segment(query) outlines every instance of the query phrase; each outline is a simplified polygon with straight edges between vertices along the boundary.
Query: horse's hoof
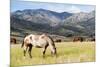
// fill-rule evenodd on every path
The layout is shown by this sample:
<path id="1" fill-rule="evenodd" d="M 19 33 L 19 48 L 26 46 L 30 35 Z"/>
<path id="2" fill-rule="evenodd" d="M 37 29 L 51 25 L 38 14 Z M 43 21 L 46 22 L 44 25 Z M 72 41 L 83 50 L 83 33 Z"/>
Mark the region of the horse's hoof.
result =
<path id="1" fill-rule="evenodd" d="M 32 58 L 32 57 L 33 56 L 29 57 Z"/>
<path id="2" fill-rule="evenodd" d="M 45 56 L 42 57 L 45 58 Z"/>

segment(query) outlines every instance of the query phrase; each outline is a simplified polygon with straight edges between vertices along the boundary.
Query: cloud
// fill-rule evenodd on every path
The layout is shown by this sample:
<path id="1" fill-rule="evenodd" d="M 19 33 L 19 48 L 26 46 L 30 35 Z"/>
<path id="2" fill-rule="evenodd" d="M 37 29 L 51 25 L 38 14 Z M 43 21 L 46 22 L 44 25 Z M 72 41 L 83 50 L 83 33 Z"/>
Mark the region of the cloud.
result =
<path id="1" fill-rule="evenodd" d="M 68 8 L 69 7 L 62 4 L 48 4 L 47 6 L 46 4 L 46 9 L 58 12 L 67 12 Z"/>
<path id="2" fill-rule="evenodd" d="M 81 8 L 80 10 L 79 8 L 75 6 L 71 6 L 71 8 L 70 6 L 68 12 L 73 13 L 77 13 L 81 12 Z"/>

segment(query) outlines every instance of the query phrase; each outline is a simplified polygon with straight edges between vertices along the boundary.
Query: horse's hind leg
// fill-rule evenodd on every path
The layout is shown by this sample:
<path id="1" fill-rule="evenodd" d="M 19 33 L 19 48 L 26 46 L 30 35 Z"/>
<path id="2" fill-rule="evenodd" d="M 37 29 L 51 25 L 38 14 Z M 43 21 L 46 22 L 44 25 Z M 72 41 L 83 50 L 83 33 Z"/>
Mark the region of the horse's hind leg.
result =
<path id="1" fill-rule="evenodd" d="M 32 57 L 31 53 L 32 47 L 32 43 L 31 45 L 30 43 L 28 52 L 30 57 L 31 59 Z"/>
<path id="2" fill-rule="evenodd" d="M 43 49 L 43 58 L 45 58 L 45 53 L 48 46 L 47 44 Z"/>
<path id="3" fill-rule="evenodd" d="M 23 50 L 24 56 L 25 57 L 26 56 L 26 52 L 28 47 L 26 46 L 24 46 L 24 52 Z"/>

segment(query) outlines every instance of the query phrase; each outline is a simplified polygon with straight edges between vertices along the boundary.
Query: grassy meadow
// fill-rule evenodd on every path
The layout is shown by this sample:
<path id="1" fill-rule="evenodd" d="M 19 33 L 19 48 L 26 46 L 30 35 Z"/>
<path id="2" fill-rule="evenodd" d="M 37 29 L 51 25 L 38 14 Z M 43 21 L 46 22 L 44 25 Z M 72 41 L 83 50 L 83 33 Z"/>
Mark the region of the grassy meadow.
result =
<path id="1" fill-rule="evenodd" d="M 95 42 L 63 42 L 59 43 L 56 43 L 57 51 L 57 57 L 53 57 L 51 56 L 51 52 L 48 46 L 45 56 L 45 58 L 42 58 L 42 48 L 34 48 L 33 46 L 32 53 L 32 57 L 34 58 L 30 59 L 28 53 L 26 53 L 26 58 L 24 58 L 23 53 L 23 49 L 19 46 L 21 46 L 21 44 L 11 45 L 11 55 L 10 66 L 12 67 L 28 65 L 32 65 L 45 64 L 51 64 L 66 63 L 72 63 L 87 62 L 94 62 L 95 60 Z"/>

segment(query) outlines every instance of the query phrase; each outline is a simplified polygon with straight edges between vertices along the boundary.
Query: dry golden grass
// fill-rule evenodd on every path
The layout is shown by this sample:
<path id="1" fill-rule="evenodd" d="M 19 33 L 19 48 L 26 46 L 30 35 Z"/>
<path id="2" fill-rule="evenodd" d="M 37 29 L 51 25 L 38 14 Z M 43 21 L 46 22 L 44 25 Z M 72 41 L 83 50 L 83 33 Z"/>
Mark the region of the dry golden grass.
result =
<path id="1" fill-rule="evenodd" d="M 20 66 L 27 65 L 31 65 L 46 64 L 50 64 L 65 63 L 70 63 L 85 62 L 94 62 L 95 60 L 95 42 L 63 42 L 59 43 L 56 43 L 57 51 L 57 57 L 52 57 L 51 54 L 49 47 L 48 48 L 45 55 L 47 56 L 43 59 L 42 56 L 42 52 L 40 48 L 34 48 L 33 46 L 32 53 L 33 58 L 31 60 L 29 57 L 27 52 L 26 56 L 27 55 L 25 59 L 23 55 L 23 49 L 19 46 L 22 44 L 15 45 L 11 45 L 11 67 Z"/>

